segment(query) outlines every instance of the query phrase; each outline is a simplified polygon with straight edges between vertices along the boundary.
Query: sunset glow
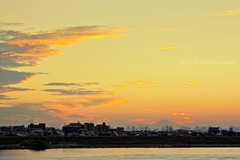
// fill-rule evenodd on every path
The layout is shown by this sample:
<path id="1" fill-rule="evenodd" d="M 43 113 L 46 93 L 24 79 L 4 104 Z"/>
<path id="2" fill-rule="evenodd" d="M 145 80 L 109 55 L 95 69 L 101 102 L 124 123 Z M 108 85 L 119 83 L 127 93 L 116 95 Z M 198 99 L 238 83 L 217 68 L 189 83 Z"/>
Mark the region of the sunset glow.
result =
<path id="1" fill-rule="evenodd" d="M 44 122 L 51 126 L 61 126 L 65 123 L 76 122 L 93 122 L 100 123 L 105 122 L 112 126 L 157 126 L 162 119 L 168 119 L 173 125 L 180 126 L 184 125 L 191 127 L 204 125 L 211 126 L 239 126 L 240 98 L 240 64 L 239 33 L 240 1 L 225 1 L 221 0 L 203 1 L 181 1 L 177 0 L 169 1 L 157 0 L 139 1 L 113 0 L 109 1 L 105 0 L 93 1 L 76 0 L 71 2 L 62 0 L 20 1 L 0 1 L 1 10 L 0 19 L 0 119 L 1 125 L 20 124 L 27 124 L 32 120 L 36 122 Z"/>

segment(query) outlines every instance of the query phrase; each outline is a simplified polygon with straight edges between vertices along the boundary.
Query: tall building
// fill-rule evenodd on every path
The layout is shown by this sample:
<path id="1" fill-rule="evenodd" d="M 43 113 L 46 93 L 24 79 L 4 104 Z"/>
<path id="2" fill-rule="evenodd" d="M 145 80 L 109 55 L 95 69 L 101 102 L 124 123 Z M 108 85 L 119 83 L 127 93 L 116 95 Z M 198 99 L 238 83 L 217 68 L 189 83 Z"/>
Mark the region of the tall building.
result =
<path id="1" fill-rule="evenodd" d="M 197 131 L 201 129 L 200 128 L 199 126 L 195 126 L 195 130 Z"/>
<path id="2" fill-rule="evenodd" d="M 182 126 L 182 129 L 186 129 L 186 127 L 184 126 Z"/>
<path id="3" fill-rule="evenodd" d="M 95 127 L 93 123 L 84 123 L 85 129 L 88 131 L 95 131 Z"/>
<path id="4" fill-rule="evenodd" d="M 44 123 L 40 123 L 37 125 L 36 125 L 32 123 L 29 125 L 28 124 L 28 128 L 31 130 L 45 130 L 46 128 L 46 124 Z"/>
<path id="5" fill-rule="evenodd" d="M 131 131 L 135 131 L 135 126 L 132 126 Z"/>
<path id="6" fill-rule="evenodd" d="M 207 131 L 208 129 L 208 127 L 204 126 L 205 127 L 200 127 L 200 130 L 203 131 Z"/>
<path id="7" fill-rule="evenodd" d="M 164 125 L 166 126 L 163 126 L 161 130 L 164 131 L 168 131 L 169 130 L 169 126 L 168 125 Z"/>
<path id="8" fill-rule="evenodd" d="M 209 127 L 208 130 L 208 134 L 215 134 L 220 133 L 219 127 Z"/>
<path id="9" fill-rule="evenodd" d="M 171 132 L 173 131 L 173 127 L 171 125 L 169 128 L 170 133 Z"/>
<path id="10" fill-rule="evenodd" d="M 105 121 L 102 125 L 96 125 L 95 130 L 96 133 L 105 133 L 109 132 L 109 129 L 110 127 L 106 125 Z"/>
<path id="11" fill-rule="evenodd" d="M 66 136 L 68 133 L 81 133 L 82 131 L 85 127 L 85 125 L 84 125 L 79 122 L 77 123 L 71 123 L 68 125 L 63 126 L 63 128 L 62 129 Z"/>
<path id="12" fill-rule="evenodd" d="M 117 133 L 123 133 L 124 131 L 124 127 L 117 127 Z"/>
<path id="13" fill-rule="evenodd" d="M 230 126 L 229 129 L 229 131 L 233 131 L 235 127 L 234 126 Z"/>

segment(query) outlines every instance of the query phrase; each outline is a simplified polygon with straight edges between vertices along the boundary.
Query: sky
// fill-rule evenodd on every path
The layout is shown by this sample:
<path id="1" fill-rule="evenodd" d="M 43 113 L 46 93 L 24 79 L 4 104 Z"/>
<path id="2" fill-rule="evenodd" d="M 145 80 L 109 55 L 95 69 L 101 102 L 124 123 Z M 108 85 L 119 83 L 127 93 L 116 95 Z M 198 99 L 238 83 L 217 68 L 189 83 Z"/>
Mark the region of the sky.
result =
<path id="1" fill-rule="evenodd" d="M 240 38 L 240 0 L 175 0 L 169 1 L 163 0 L 50 0 L 33 1 L 29 0 L 12 0 L 10 1 L 0 1 L 0 125 L 16 125 L 33 123 L 47 123 L 47 127 L 54 126 L 61 127 L 64 123 L 77 122 L 89 122 L 100 123 L 105 122 L 111 126 L 142 125 L 151 125 L 163 119 L 167 119 L 179 126 L 233 126 L 240 127 L 240 82 L 240 50 L 239 46 Z"/>

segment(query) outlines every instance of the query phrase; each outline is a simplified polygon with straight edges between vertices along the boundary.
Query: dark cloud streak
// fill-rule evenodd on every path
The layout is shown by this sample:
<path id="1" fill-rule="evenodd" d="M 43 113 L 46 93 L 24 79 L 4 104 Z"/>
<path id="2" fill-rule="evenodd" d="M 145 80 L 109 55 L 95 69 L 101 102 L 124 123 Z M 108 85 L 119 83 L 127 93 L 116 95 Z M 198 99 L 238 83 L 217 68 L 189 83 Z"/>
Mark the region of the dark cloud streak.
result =
<path id="1" fill-rule="evenodd" d="M 82 88 L 80 89 L 72 90 L 56 89 L 47 89 L 42 91 L 44 91 L 57 93 L 59 94 L 52 94 L 55 95 L 92 95 L 103 94 L 106 92 L 104 91 L 94 91 L 86 90 Z"/>
<path id="2" fill-rule="evenodd" d="M 35 73 L 25 72 L 21 72 L 8 70 L 2 69 L 0 67 L 0 86 L 12 84 L 17 84 L 22 82 L 23 81 L 36 75 Z"/>
<path id="3" fill-rule="evenodd" d="M 69 86 L 81 86 L 88 85 L 86 86 L 93 85 L 97 85 L 100 83 L 94 82 L 80 83 L 71 83 L 57 82 L 50 82 L 52 83 L 44 84 L 46 86 L 64 86 L 68 87 Z"/>

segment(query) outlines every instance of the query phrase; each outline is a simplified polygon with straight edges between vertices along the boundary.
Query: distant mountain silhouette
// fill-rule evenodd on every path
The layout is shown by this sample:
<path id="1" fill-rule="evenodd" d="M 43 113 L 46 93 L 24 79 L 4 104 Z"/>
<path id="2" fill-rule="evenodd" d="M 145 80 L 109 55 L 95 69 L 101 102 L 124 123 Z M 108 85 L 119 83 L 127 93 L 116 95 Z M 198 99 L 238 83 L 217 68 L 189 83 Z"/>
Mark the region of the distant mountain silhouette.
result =
<path id="1" fill-rule="evenodd" d="M 170 121 L 166 119 L 163 119 L 154 124 L 148 126 L 152 129 L 156 129 L 156 128 L 160 129 L 164 126 L 166 125 L 171 126 L 175 129 L 177 129 L 179 125 L 177 125 L 177 124 Z"/>

